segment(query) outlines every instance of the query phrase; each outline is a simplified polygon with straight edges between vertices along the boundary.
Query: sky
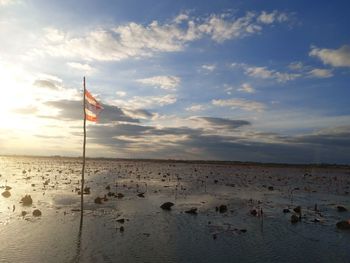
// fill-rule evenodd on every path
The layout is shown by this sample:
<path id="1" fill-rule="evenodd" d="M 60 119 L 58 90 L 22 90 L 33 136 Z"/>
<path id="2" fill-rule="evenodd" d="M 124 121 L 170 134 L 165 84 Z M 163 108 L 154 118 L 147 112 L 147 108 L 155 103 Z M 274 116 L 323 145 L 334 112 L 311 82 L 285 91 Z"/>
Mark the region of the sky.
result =
<path id="1" fill-rule="evenodd" d="M 327 163 L 350 164 L 350 42 L 349 17 L 350 3 L 346 1 L 209 1 L 151 1 L 31 0 L 0 0 L 0 86 L 2 101 L 0 105 L 0 154 L 81 156 L 83 135 L 82 80 L 86 76 L 86 87 L 104 106 L 99 122 L 87 124 L 87 156 L 94 157 L 221 160 L 299 163 Z"/>

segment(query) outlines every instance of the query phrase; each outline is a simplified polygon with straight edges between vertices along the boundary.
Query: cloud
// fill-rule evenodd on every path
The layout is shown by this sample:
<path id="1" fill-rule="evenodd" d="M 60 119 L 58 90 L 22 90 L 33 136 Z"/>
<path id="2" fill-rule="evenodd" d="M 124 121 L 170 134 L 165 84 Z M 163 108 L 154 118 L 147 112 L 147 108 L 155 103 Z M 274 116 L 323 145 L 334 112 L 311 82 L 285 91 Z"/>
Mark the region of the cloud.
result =
<path id="1" fill-rule="evenodd" d="M 38 112 L 38 108 L 34 106 L 29 106 L 27 107 L 18 108 L 11 110 L 11 111 L 17 114 L 24 115 L 29 115 L 36 114 Z"/>
<path id="2" fill-rule="evenodd" d="M 332 70 L 326 69 L 322 69 L 317 68 L 310 70 L 308 73 L 310 77 L 321 78 L 328 78 L 333 76 Z"/>
<path id="3" fill-rule="evenodd" d="M 200 67 L 203 69 L 211 72 L 214 71 L 216 69 L 216 65 L 214 64 L 205 64 Z"/>
<path id="4" fill-rule="evenodd" d="M 176 89 L 179 85 L 181 81 L 182 80 L 178 77 L 174 76 L 155 76 L 153 77 L 141 79 L 138 79 L 137 82 L 150 86 L 157 87 L 162 88 L 160 89 L 172 90 Z"/>
<path id="5" fill-rule="evenodd" d="M 239 89 L 237 90 L 239 91 L 247 93 L 255 93 L 255 89 L 248 83 L 243 83 Z"/>
<path id="6" fill-rule="evenodd" d="M 284 73 L 273 70 L 270 70 L 265 67 L 247 66 L 245 66 L 245 73 L 250 76 L 257 78 L 269 79 L 273 79 L 279 82 L 285 82 L 293 80 L 302 76 L 301 74 L 293 73 Z"/>
<path id="7" fill-rule="evenodd" d="M 83 58 L 87 60 L 112 61 L 118 61 L 129 58 L 136 58 L 153 56 L 156 52 L 177 52 L 185 49 L 186 44 L 202 38 L 208 36 L 215 41 L 221 43 L 227 40 L 241 38 L 256 34 L 261 32 L 264 26 L 275 23 L 280 23 L 288 20 L 286 14 L 273 11 L 272 15 L 264 12 L 259 15 L 253 12 L 247 12 L 245 16 L 234 18 L 226 14 L 212 15 L 206 18 L 199 17 L 191 18 L 189 15 L 182 13 L 169 23 L 162 23 L 154 21 L 147 25 L 140 24 L 133 22 L 112 27 L 106 27 L 92 30 L 85 34 L 61 31 L 55 28 L 45 28 L 45 36 L 42 47 L 36 50 L 37 53 L 43 53 L 58 57 Z"/>
<path id="8" fill-rule="evenodd" d="M 269 13 L 268 13 L 264 11 L 258 16 L 257 20 L 262 23 L 267 24 L 271 24 L 275 22 L 276 21 L 280 22 L 284 22 L 288 20 L 288 15 L 284 13 L 281 13 L 275 10 L 273 12 Z"/>
<path id="9" fill-rule="evenodd" d="M 14 4 L 20 3 L 20 1 L 18 0 L 0 0 L 0 6 L 4 6 Z"/>
<path id="10" fill-rule="evenodd" d="M 194 105 L 193 105 L 189 107 L 186 108 L 186 111 L 196 112 L 197 111 L 201 111 L 205 109 L 205 106 L 200 104 L 196 104 Z"/>
<path id="11" fill-rule="evenodd" d="M 83 120 L 83 108 L 82 101 L 72 100 L 60 100 L 56 101 L 49 101 L 44 104 L 48 106 L 58 109 L 58 114 L 55 116 L 46 116 L 46 117 L 63 120 Z M 100 113 L 99 118 L 99 123 L 110 123 L 119 121 L 126 122 L 139 122 L 138 120 L 133 118 L 126 115 L 121 108 L 107 104 L 103 104 L 104 110 Z"/>
<path id="12" fill-rule="evenodd" d="M 265 104 L 258 102 L 254 101 L 250 101 L 243 99 L 219 99 L 215 100 L 212 100 L 212 104 L 216 106 L 222 107 L 239 108 L 248 111 L 255 111 L 259 112 L 264 111 L 266 107 Z"/>
<path id="13" fill-rule="evenodd" d="M 58 90 L 59 88 L 59 83 L 57 81 L 51 80 L 42 79 L 38 79 L 34 81 L 34 86 L 44 88 L 55 90 Z"/>
<path id="14" fill-rule="evenodd" d="M 310 52 L 309 53 L 310 56 L 313 56 L 318 58 L 325 64 L 326 64 L 330 65 L 334 67 L 350 67 L 350 46 L 348 45 L 344 45 L 337 49 L 327 49 L 325 48 L 323 49 L 315 47 L 312 47 Z"/>
<path id="15" fill-rule="evenodd" d="M 209 124 L 211 127 L 216 128 L 232 129 L 236 129 L 243 126 L 250 125 L 252 124 L 248 121 L 244 120 L 234 120 L 221 118 L 215 117 L 195 117 L 191 119 L 202 121 L 205 121 L 205 123 Z"/>
<path id="16" fill-rule="evenodd" d="M 137 109 L 150 109 L 172 104 L 176 102 L 178 98 L 174 95 L 168 94 L 169 95 L 159 96 L 135 96 L 130 99 L 126 100 L 114 100 L 114 104 L 123 107 Z"/>
<path id="17" fill-rule="evenodd" d="M 90 74 L 96 71 L 97 70 L 88 64 L 86 63 L 70 62 L 68 62 L 67 64 L 68 66 L 81 72 L 86 74 Z"/>
<path id="18" fill-rule="evenodd" d="M 116 95 L 120 97 L 125 97 L 127 93 L 123 91 L 118 91 L 117 90 Z"/>

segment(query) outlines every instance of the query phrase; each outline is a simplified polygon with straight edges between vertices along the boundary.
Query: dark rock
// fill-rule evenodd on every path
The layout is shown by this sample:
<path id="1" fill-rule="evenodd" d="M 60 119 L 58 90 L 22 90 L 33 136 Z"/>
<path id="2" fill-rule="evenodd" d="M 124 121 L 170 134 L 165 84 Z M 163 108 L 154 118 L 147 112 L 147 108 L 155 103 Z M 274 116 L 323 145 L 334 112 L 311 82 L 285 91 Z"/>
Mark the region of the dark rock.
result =
<path id="1" fill-rule="evenodd" d="M 123 218 L 115 220 L 119 223 L 123 223 L 122 224 L 125 222 L 125 219 Z"/>
<path id="2" fill-rule="evenodd" d="M 13 188 L 9 186 L 7 186 L 6 185 L 5 190 L 11 190 Z"/>
<path id="3" fill-rule="evenodd" d="M 268 190 L 273 191 L 274 189 L 274 187 L 273 186 L 269 186 L 268 189 Z"/>
<path id="4" fill-rule="evenodd" d="M 220 213 L 224 213 L 227 212 L 227 206 L 225 205 L 220 205 L 219 207 L 219 211 Z"/>
<path id="5" fill-rule="evenodd" d="M 301 214 L 301 208 L 302 207 L 298 206 L 293 209 L 294 211 L 295 212 L 299 214 Z"/>
<path id="6" fill-rule="evenodd" d="M 90 187 L 85 187 L 84 190 L 83 194 L 87 195 L 90 194 Z"/>
<path id="7" fill-rule="evenodd" d="M 110 197 L 115 196 L 115 193 L 111 192 L 108 192 L 107 195 L 108 196 Z"/>
<path id="8" fill-rule="evenodd" d="M 340 205 L 338 206 L 337 207 L 338 212 L 345 212 L 348 210 L 343 206 Z"/>
<path id="9" fill-rule="evenodd" d="M 336 224 L 337 228 L 339 229 L 346 230 L 350 230 L 350 222 L 348 221 L 341 221 L 337 223 Z"/>
<path id="10" fill-rule="evenodd" d="M 21 200 L 22 204 L 26 206 L 27 206 L 31 205 L 33 201 L 30 195 L 25 195 Z"/>
<path id="11" fill-rule="evenodd" d="M 111 189 L 110 185 L 109 185 L 105 187 L 106 190 L 110 190 Z"/>
<path id="12" fill-rule="evenodd" d="M 258 212 L 256 209 L 252 209 L 251 211 L 250 209 L 250 214 L 254 216 L 257 216 Z"/>
<path id="13" fill-rule="evenodd" d="M 286 209 L 283 209 L 283 213 L 290 213 L 290 210 L 288 208 L 284 208 Z"/>
<path id="14" fill-rule="evenodd" d="M 123 226 L 120 227 L 120 232 L 124 232 L 124 230 L 125 230 Z"/>
<path id="15" fill-rule="evenodd" d="M 217 238 L 217 234 L 213 234 L 212 236 L 215 241 Z"/>
<path id="16" fill-rule="evenodd" d="M 214 183 L 217 184 L 218 182 L 218 180 L 214 180 Z"/>
<path id="17" fill-rule="evenodd" d="M 41 211 L 39 209 L 35 209 L 33 212 L 33 216 L 38 217 L 42 215 Z"/>
<path id="18" fill-rule="evenodd" d="M 247 232 L 247 229 L 240 229 L 240 232 L 245 233 Z"/>
<path id="19" fill-rule="evenodd" d="M 139 197 L 144 198 L 144 196 L 145 198 L 144 193 L 140 193 L 136 195 Z"/>
<path id="20" fill-rule="evenodd" d="M 171 207 L 175 204 L 171 202 L 166 202 L 164 203 L 160 206 L 163 210 L 171 210 Z"/>
<path id="21" fill-rule="evenodd" d="M 7 190 L 3 192 L 2 195 L 3 197 L 7 198 L 11 196 L 11 193 Z"/>
<path id="22" fill-rule="evenodd" d="M 291 223 L 293 223 L 293 224 L 298 222 L 299 221 L 299 217 L 297 215 L 293 214 L 291 217 Z"/>
<path id="23" fill-rule="evenodd" d="M 123 198 L 124 196 L 125 195 L 121 193 L 117 193 L 115 196 L 119 199 Z"/>
<path id="24" fill-rule="evenodd" d="M 98 197 L 96 198 L 95 198 L 94 202 L 97 204 L 102 204 L 102 198 Z"/>
<path id="25" fill-rule="evenodd" d="M 21 217 L 22 215 L 23 217 L 28 213 L 26 211 L 22 211 L 21 213 Z"/>
<path id="26" fill-rule="evenodd" d="M 197 208 L 192 208 L 186 211 L 184 212 L 190 214 L 197 215 Z"/>

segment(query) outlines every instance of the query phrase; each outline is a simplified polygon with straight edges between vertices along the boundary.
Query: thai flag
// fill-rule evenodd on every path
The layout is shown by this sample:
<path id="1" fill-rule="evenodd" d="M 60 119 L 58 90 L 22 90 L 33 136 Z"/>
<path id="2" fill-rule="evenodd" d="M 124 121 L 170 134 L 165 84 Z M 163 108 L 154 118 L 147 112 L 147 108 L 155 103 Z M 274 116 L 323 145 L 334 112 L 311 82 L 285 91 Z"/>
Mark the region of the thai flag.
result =
<path id="1" fill-rule="evenodd" d="M 93 122 L 97 122 L 99 113 L 103 110 L 103 108 L 99 102 L 91 95 L 89 91 L 85 90 L 85 116 L 86 120 Z"/>

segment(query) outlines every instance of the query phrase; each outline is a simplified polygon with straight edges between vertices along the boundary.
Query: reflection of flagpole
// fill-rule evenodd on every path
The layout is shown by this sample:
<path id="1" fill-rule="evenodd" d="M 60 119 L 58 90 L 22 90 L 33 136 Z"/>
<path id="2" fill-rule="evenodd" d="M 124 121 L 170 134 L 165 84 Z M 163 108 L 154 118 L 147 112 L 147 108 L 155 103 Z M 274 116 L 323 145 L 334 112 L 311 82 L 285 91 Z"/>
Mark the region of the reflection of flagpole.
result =
<path id="1" fill-rule="evenodd" d="M 86 101 L 85 96 L 86 92 L 85 77 L 83 79 L 83 85 L 84 89 L 83 94 L 83 107 L 84 119 L 83 126 L 84 132 L 83 151 L 83 162 L 82 169 L 81 188 L 81 220 L 82 222 L 83 214 L 83 202 L 84 186 L 84 182 L 85 164 L 85 155 L 86 137 L 86 110 L 85 112 L 86 105 Z"/>

